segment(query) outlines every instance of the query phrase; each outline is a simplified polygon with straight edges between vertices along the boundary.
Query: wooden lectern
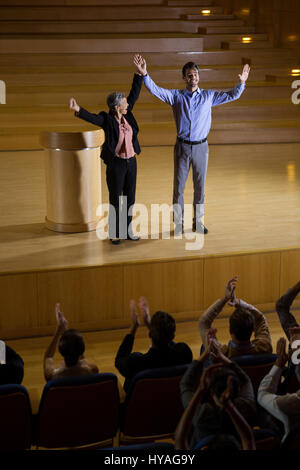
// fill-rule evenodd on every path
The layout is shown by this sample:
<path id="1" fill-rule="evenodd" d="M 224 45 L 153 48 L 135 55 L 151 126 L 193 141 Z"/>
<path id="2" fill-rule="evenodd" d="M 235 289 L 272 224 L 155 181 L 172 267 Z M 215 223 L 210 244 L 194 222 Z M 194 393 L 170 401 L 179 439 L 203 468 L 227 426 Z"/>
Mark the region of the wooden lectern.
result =
<path id="1" fill-rule="evenodd" d="M 40 139 L 45 151 L 46 195 L 47 204 L 46 227 L 51 230 L 59 232 L 82 232 L 95 230 L 98 222 L 96 214 L 97 207 L 101 202 L 101 164 L 99 156 L 101 147 L 104 141 L 104 134 L 102 130 L 73 133 L 67 133 L 45 132 L 41 134 Z"/>

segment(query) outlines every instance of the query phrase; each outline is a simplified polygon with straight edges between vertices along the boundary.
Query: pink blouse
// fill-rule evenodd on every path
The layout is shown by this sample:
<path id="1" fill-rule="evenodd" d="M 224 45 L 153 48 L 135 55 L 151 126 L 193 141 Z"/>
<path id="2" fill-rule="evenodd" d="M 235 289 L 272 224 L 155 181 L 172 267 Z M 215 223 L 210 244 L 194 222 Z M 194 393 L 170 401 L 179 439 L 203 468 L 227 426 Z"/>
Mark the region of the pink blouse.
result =
<path id="1" fill-rule="evenodd" d="M 119 125 L 119 140 L 117 146 L 116 145 L 115 155 L 120 158 L 127 159 L 132 157 L 136 154 L 135 153 L 132 142 L 132 138 L 133 132 L 131 127 L 124 117 L 125 116 L 122 116 L 121 121 Z"/>

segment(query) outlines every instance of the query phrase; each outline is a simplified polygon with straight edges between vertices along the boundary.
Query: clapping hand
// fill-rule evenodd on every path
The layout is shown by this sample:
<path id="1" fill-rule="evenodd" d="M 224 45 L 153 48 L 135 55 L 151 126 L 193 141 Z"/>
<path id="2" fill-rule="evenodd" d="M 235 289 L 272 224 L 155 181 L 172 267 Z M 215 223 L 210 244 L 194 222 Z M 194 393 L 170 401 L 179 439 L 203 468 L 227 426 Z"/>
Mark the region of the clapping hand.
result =
<path id="1" fill-rule="evenodd" d="M 240 78 L 241 83 L 245 84 L 249 76 L 250 71 L 250 67 L 249 64 L 245 64 L 247 65 L 244 65 L 243 69 L 242 74 L 239 75 L 239 80 Z"/>
<path id="2" fill-rule="evenodd" d="M 147 299 L 144 297 L 140 297 L 139 300 L 138 306 L 139 306 L 143 319 L 143 321 L 145 325 L 148 328 L 150 328 L 150 324 L 151 320 L 149 306 Z"/>
<path id="3" fill-rule="evenodd" d="M 210 356 L 214 363 L 215 362 L 216 363 L 217 362 L 222 364 L 223 365 L 227 365 L 227 366 L 231 364 L 231 360 L 222 353 L 220 344 L 218 343 L 216 339 L 213 339 L 210 344 Z"/>
<path id="4" fill-rule="evenodd" d="M 140 322 L 136 309 L 136 304 L 134 299 L 130 300 L 130 312 L 132 328 L 135 329 L 139 326 L 140 326 Z"/>
<path id="5" fill-rule="evenodd" d="M 56 303 L 55 309 L 56 313 L 57 328 L 61 334 L 67 329 L 68 329 L 68 322 L 64 316 L 63 312 L 61 312 L 61 310 L 60 303 Z"/>
<path id="6" fill-rule="evenodd" d="M 282 337 L 282 338 L 279 339 L 277 343 L 276 350 L 277 358 L 275 363 L 278 367 L 283 368 L 287 362 L 288 360 L 288 355 L 286 352 L 286 339 Z"/>
<path id="7" fill-rule="evenodd" d="M 216 339 L 216 337 L 217 329 L 215 328 L 210 328 L 207 333 L 207 345 L 211 345 L 210 344 L 214 339 Z"/>
<path id="8" fill-rule="evenodd" d="M 225 289 L 225 293 L 224 297 L 229 301 L 231 301 L 232 300 L 234 295 L 235 295 L 235 290 L 237 282 L 237 276 L 235 276 L 230 280 L 229 280 L 227 284 Z"/>
<path id="9" fill-rule="evenodd" d="M 232 294 L 231 298 L 228 303 L 228 305 L 233 307 L 237 307 L 238 303 L 239 305 L 239 300 L 237 299 L 235 291 L 236 291 L 236 286 L 234 286 L 234 288 L 232 290 Z"/>
<path id="10" fill-rule="evenodd" d="M 227 378 L 227 381 L 226 388 L 223 392 L 218 399 L 215 395 L 214 399 L 217 405 L 221 408 L 226 408 L 231 401 L 232 400 L 233 392 L 233 376 L 229 375 Z"/>

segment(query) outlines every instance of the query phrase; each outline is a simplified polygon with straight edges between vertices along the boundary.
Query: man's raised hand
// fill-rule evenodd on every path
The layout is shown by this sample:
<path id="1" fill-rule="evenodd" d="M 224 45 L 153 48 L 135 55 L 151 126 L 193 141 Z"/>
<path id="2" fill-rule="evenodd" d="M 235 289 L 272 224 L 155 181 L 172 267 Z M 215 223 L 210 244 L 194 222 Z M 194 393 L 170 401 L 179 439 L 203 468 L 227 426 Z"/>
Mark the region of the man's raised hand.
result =
<path id="1" fill-rule="evenodd" d="M 243 68 L 242 74 L 239 75 L 239 80 L 240 78 L 241 83 L 245 84 L 249 76 L 250 71 L 250 67 L 249 64 L 245 64 Z"/>
<path id="2" fill-rule="evenodd" d="M 134 57 L 133 61 L 136 66 L 139 73 L 144 76 L 147 75 L 147 67 L 145 59 L 139 54 L 136 54 Z"/>

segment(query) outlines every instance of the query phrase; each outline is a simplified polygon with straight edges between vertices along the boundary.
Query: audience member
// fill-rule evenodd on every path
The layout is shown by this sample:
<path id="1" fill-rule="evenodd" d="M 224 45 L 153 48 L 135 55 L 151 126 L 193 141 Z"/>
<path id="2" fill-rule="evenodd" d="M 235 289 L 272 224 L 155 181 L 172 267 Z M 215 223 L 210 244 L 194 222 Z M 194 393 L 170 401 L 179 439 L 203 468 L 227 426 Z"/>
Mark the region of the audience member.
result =
<path id="1" fill-rule="evenodd" d="M 228 415 L 242 444 L 242 447 L 234 435 L 230 434 L 224 434 L 225 429 L 217 434 L 208 435 L 194 446 L 192 450 L 196 450 L 200 448 L 203 450 L 255 450 L 255 442 L 253 433 L 251 428 L 234 404 L 234 398 L 236 397 L 238 384 L 236 376 L 232 375 L 232 371 L 225 368 L 219 363 L 208 367 L 203 373 L 198 387 L 184 412 L 176 430 L 175 437 L 175 446 L 176 450 L 191 450 L 188 441 L 188 437 L 195 413 L 204 396 L 210 388 L 214 404 L 222 411 Z M 226 385 L 224 390 L 220 393 L 220 385 L 224 386 L 224 379 L 226 379 Z M 223 377 L 221 381 L 216 378 L 216 374 L 220 374 L 220 371 Z"/>
<path id="2" fill-rule="evenodd" d="M 0 385 L 11 384 L 21 384 L 24 376 L 24 363 L 22 358 L 10 347 L 3 341 L 1 341 L 1 349 L 2 355 L 1 353 L 0 370 Z"/>
<path id="3" fill-rule="evenodd" d="M 276 309 L 281 325 L 286 336 L 289 341 L 289 350 L 293 342 L 300 339 L 300 328 L 295 318 L 290 309 L 294 300 L 300 291 L 300 281 L 293 286 L 294 287 L 288 289 L 278 300 L 276 303 Z M 287 366 L 282 373 L 285 378 L 279 385 L 278 394 L 286 394 L 288 390 L 297 391 L 298 387 L 298 382 L 300 382 L 299 370 L 298 370 L 290 359 Z"/>
<path id="4" fill-rule="evenodd" d="M 284 438 L 292 428 L 292 427 L 300 421 L 300 387 L 296 393 L 280 395 L 278 393 L 278 389 L 282 375 L 283 369 L 289 358 L 288 354 L 286 352 L 286 338 L 280 338 L 277 343 L 276 354 L 277 352 L 277 359 L 270 371 L 264 378 L 259 386 L 258 395 L 258 403 L 283 424 L 285 433 Z M 299 368 L 298 364 L 295 368 Z"/>
<path id="5" fill-rule="evenodd" d="M 56 304 L 56 310 L 57 328 L 54 336 L 44 355 L 44 374 L 46 381 L 61 377 L 80 376 L 90 374 L 94 374 L 99 372 L 98 367 L 86 360 L 84 356 L 85 346 L 83 338 L 80 332 L 74 329 L 68 329 L 68 322 L 60 310 L 60 304 Z M 59 351 L 64 360 L 55 370 L 54 361 L 54 357 L 58 341 L 59 343 Z"/>
<path id="6" fill-rule="evenodd" d="M 290 328 L 300 327 L 290 310 L 292 304 L 294 300 L 300 291 L 300 281 L 292 287 L 287 290 L 284 295 L 281 296 L 276 303 L 276 310 L 282 327 L 286 335 L 288 340 L 290 341 Z"/>
<path id="7" fill-rule="evenodd" d="M 204 347 L 208 346 L 205 343 L 208 331 L 211 329 L 214 321 L 227 303 L 235 308 L 229 320 L 229 330 L 231 339 L 227 345 L 221 345 L 221 349 L 223 354 L 228 357 L 255 354 L 272 353 L 272 344 L 268 324 L 266 319 L 262 312 L 261 312 L 253 306 L 240 299 L 236 298 L 235 292 L 237 280 L 237 275 L 228 282 L 226 286 L 224 297 L 218 300 L 203 313 L 199 320 L 199 328 L 201 337 Z M 255 338 L 251 341 L 252 332 Z"/>
<path id="8" fill-rule="evenodd" d="M 226 389 L 228 382 L 228 377 L 232 377 L 232 391 L 231 400 L 238 411 L 251 426 L 256 423 L 257 416 L 256 409 L 256 402 L 252 384 L 249 378 L 237 364 L 233 362 L 222 353 L 220 346 L 214 338 L 215 331 L 209 330 L 206 341 L 207 347 L 201 355 L 199 359 L 193 361 L 184 375 L 180 383 L 181 397 L 185 410 L 190 403 L 198 387 L 200 379 L 202 386 L 201 393 L 198 389 L 197 406 L 193 407 L 193 416 L 189 438 L 189 448 L 193 449 L 201 439 L 209 435 L 230 434 L 236 435 L 236 430 L 224 409 L 219 404 L 218 400 Z M 216 363 L 204 370 L 204 364 L 211 355 Z M 207 383 L 206 381 L 208 372 L 206 370 L 215 371 Z"/>
<path id="9" fill-rule="evenodd" d="M 125 377 L 124 390 L 128 392 L 128 387 L 131 379 L 138 373 L 147 369 L 158 368 L 186 364 L 192 362 L 192 352 L 188 345 L 184 343 L 174 343 L 176 324 L 174 318 L 169 314 L 158 310 L 151 318 L 147 300 L 143 296 L 139 300 L 139 304 L 144 324 L 148 330 L 149 337 L 152 343 L 150 348 L 147 353 L 136 352 L 132 352 L 136 332 L 141 323 L 136 308 L 136 304 L 134 300 L 130 301 L 131 326 L 129 332 L 124 338 L 118 350 L 115 360 L 115 366 L 121 374 Z"/>

